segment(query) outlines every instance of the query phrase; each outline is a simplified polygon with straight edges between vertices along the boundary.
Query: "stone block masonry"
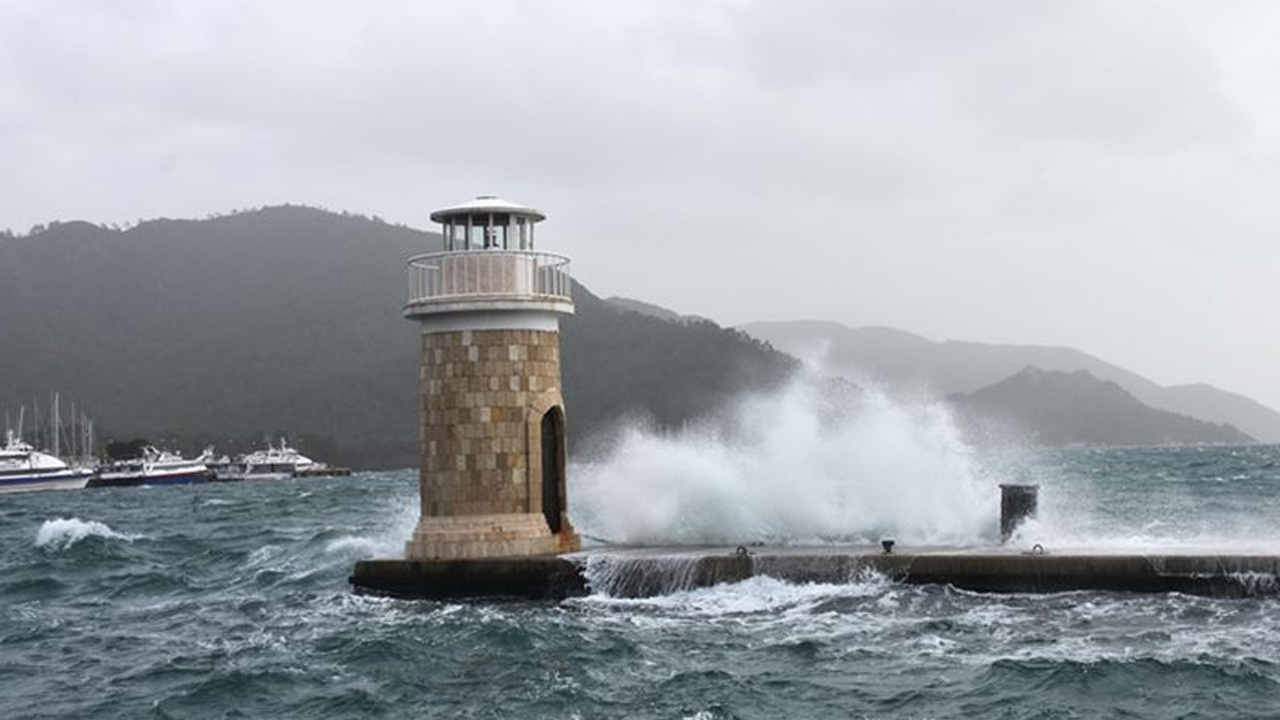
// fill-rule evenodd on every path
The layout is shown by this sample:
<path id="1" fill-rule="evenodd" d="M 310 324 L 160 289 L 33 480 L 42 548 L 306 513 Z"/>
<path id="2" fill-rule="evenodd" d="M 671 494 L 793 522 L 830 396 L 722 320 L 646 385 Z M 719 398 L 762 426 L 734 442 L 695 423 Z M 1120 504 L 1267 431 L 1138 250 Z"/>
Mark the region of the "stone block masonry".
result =
<path id="1" fill-rule="evenodd" d="M 561 532 L 553 533 L 543 511 L 543 417 L 549 412 L 563 413 L 557 332 L 544 330 L 505 329 L 434 332 L 422 335 L 421 374 L 421 519 L 407 547 L 408 558 L 441 559 L 550 554 L 576 549 L 578 541 L 559 502 Z M 550 476 L 561 499 L 565 498 L 563 431 L 552 454 L 559 466 Z"/>

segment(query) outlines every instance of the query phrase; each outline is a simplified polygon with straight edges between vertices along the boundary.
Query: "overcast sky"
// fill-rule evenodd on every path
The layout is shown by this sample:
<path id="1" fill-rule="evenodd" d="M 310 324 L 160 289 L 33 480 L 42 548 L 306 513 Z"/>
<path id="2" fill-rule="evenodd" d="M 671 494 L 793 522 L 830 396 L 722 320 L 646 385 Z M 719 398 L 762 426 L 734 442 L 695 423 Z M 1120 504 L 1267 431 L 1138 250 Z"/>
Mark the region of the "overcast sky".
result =
<path id="1" fill-rule="evenodd" d="M 18 231 L 53 219 L 122 222 L 159 216 L 192 217 L 290 201 L 367 214 L 427 229 L 429 211 L 486 192 L 533 205 L 550 215 L 539 231 L 540 247 L 570 254 L 578 277 L 600 295 L 627 295 L 734 324 L 755 320 L 812 318 L 907 329 L 931 338 L 1073 345 L 1167 384 L 1203 381 L 1280 404 L 1280 2 L 844 1 L 502 2 L 187 0 L 2 0 L 0 7 L 0 224 Z"/>

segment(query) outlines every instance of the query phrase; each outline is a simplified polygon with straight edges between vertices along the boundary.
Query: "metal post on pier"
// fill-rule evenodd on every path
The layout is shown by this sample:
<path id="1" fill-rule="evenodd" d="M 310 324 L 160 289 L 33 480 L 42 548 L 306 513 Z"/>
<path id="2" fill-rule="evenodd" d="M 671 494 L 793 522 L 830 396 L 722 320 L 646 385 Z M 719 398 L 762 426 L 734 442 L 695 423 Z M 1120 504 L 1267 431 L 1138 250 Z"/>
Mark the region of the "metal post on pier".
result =
<path id="1" fill-rule="evenodd" d="M 1039 485 L 1015 484 L 1001 484 L 1001 512 L 1000 523 L 1001 543 L 1007 542 L 1012 536 L 1018 525 L 1028 518 L 1036 515 L 1038 504 L 1038 495 Z"/>

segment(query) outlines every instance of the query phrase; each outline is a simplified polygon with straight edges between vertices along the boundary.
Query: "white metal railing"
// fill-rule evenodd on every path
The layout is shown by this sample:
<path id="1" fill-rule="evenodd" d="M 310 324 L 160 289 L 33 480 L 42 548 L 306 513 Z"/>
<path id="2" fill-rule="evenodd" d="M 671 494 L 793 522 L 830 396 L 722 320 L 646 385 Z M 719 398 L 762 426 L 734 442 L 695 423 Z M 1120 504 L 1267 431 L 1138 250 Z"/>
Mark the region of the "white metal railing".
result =
<path id="1" fill-rule="evenodd" d="M 571 278 L 568 258 L 556 254 L 534 251 L 496 250 L 472 250 L 423 254 L 409 259 L 409 304 L 445 300 L 487 297 L 526 299 L 571 300 Z"/>

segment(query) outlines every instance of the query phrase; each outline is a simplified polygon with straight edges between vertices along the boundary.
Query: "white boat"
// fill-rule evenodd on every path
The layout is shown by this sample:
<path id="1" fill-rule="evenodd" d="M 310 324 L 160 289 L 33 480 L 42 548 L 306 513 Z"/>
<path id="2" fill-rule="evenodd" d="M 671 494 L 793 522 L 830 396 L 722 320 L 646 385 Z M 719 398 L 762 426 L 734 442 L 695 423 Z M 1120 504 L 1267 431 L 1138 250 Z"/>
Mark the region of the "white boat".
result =
<path id="1" fill-rule="evenodd" d="M 282 437 L 279 446 L 268 445 L 267 449 L 256 451 L 245 456 L 243 462 L 245 469 L 245 479 L 280 479 L 291 478 L 299 471 L 304 471 L 316 465 L 315 461 L 289 446 Z"/>
<path id="2" fill-rule="evenodd" d="M 301 453 L 291 446 L 282 438 L 278 446 L 269 444 L 266 449 L 255 451 L 230 462 L 224 457 L 214 466 L 219 480 L 261 480 L 284 479 L 300 476 L 330 474 L 329 466 L 317 462 Z M 333 468 L 333 474 L 344 474 L 342 468 Z M 212 454 L 210 449 L 206 454 Z"/>
<path id="3" fill-rule="evenodd" d="M 19 438 L 11 431 L 7 431 L 5 445 L 0 450 L 0 492 L 12 492 L 54 489 L 79 489 L 84 487 L 93 474 L 91 469 L 70 466 L 56 456 L 39 451 Z"/>
<path id="4" fill-rule="evenodd" d="M 242 480 L 243 470 L 241 463 L 242 458 L 232 458 L 225 454 L 219 455 L 215 454 L 213 446 L 208 446 L 199 457 L 213 474 L 215 480 Z"/>
<path id="5" fill-rule="evenodd" d="M 185 484 L 210 480 L 212 473 L 202 460 L 204 456 L 194 459 L 186 459 L 175 453 L 159 450 L 149 445 L 144 447 L 142 458 L 116 461 L 99 469 L 97 476 L 90 483 L 90 487 Z"/>

